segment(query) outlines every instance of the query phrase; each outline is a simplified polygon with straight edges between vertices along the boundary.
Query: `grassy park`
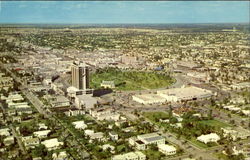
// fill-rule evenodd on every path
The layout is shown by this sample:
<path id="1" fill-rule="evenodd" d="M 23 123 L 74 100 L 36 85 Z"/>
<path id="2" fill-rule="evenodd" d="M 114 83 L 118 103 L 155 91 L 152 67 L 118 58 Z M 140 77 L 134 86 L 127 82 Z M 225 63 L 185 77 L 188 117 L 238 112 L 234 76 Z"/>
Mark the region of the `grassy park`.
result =
<path id="1" fill-rule="evenodd" d="M 154 89 L 164 87 L 166 87 L 170 85 L 174 82 L 174 79 L 167 75 L 165 75 L 153 72 L 132 71 L 123 71 L 119 69 L 111 68 L 108 68 L 104 69 L 99 69 L 94 73 L 91 74 L 91 79 L 90 83 L 91 87 L 96 89 L 101 88 L 100 85 L 103 80 L 106 81 L 114 81 L 114 82 L 116 86 L 115 90 L 137 90 Z"/>
<path id="2" fill-rule="evenodd" d="M 221 127 L 219 128 L 224 127 L 231 127 L 231 125 L 227 123 L 222 122 L 217 120 L 203 120 L 198 123 L 202 124 L 215 127 Z"/>

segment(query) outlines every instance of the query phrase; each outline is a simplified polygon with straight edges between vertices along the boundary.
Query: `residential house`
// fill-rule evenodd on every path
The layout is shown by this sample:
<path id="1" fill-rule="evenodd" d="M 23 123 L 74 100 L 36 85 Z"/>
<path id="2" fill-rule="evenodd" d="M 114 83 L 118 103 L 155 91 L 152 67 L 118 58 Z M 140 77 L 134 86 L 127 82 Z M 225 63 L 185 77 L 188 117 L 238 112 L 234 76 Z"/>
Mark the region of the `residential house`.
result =
<path id="1" fill-rule="evenodd" d="M 48 134 L 52 131 L 50 130 L 43 130 L 41 131 L 37 131 L 33 133 L 35 137 L 40 138 L 38 139 L 47 138 Z"/>
<path id="2" fill-rule="evenodd" d="M 41 142 L 44 146 L 45 144 L 45 147 L 50 151 L 51 150 L 58 149 L 62 144 L 63 146 L 63 142 L 59 142 L 57 138 L 53 138 L 53 139 L 46 140 L 42 142 Z"/>
<path id="3" fill-rule="evenodd" d="M 77 129 L 83 130 L 88 127 L 87 126 L 84 122 L 85 121 L 76 121 L 72 123 L 75 127 Z"/>
<path id="4" fill-rule="evenodd" d="M 109 135 L 111 139 L 111 140 L 116 141 L 120 138 L 119 137 L 118 134 L 112 131 L 108 133 L 110 134 Z"/>
<path id="5" fill-rule="evenodd" d="M 3 142 L 5 146 L 10 146 L 8 145 L 14 144 L 14 136 L 9 136 L 5 138 L 4 137 Z"/>
<path id="6" fill-rule="evenodd" d="M 27 139 L 23 140 L 23 142 L 25 146 L 25 147 L 34 148 L 34 147 L 39 145 L 40 144 L 40 140 L 37 138 L 29 138 L 31 139 Z"/>

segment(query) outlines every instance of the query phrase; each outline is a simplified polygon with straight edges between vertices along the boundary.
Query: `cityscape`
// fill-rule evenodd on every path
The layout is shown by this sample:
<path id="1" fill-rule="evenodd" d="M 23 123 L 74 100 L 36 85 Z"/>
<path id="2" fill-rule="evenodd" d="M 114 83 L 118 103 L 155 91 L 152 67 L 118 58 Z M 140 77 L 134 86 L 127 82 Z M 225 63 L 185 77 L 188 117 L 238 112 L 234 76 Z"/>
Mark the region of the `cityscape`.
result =
<path id="1" fill-rule="evenodd" d="M 47 14 L 46 5 L 52 6 L 54 1 L 50 2 L 24 2 L 31 6 L 20 7 L 21 2 L 1 2 L 0 21 L 0 160 L 250 160 L 250 36 L 249 13 L 242 15 L 244 8 L 239 4 L 234 12 L 236 17 L 227 18 L 230 13 L 224 15 L 223 22 L 210 15 L 215 19 L 213 23 L 202 21 L 198 23 L 190 19 L 190 23 L 182 22 L 170 23 L 163 21 L 148 23 L 140 14 L 146 12 L 145 7 L 153 16 L 159 16 L 157 12 L 171 15 L 178 20 L 178 17 L 164 11 L 152 2 L 119 2 L 120 10 L 109 9 L 115 13 L 120 12 L 125 8 L 135 7 L 138 12 L 138 16 L 122 15 L 121 19 L 109 18 L 106 23 L 102 23 L 102 16 L 94 18 L 93 22 L 86 21 L 66 22 L 69 13 L 63 13 L 65 19 L 60 16 L 59 23 L 57 17 Z M 13 6 L 30 10 L 39 3 L 43 13 L 37 12 L 30 16 L 28 12 L 11 10 Z M 93 3 L 87 1 L 55 2 L 57 4 L 75 4 L 75 10 Z M 189 2 L 196 6 L 212 4 L 211 9 L 215 6 L 214 1 L 207 2 L 203 1 L 195 2 Z M 4 14 L 20 12 L 22 23 L 10 14 L 8 18 L 3 18 Z M 38 13 L 44 17 L 39 24 L 35 19 L 32 23 L 25 18 L 32 20 Z M 217 5 L 223 4 L 226 9 L 237 3 L 219 1 Z M 106 4 L 114 5 L 115 1 L 105 2 L 100 1 L 100 5 L 107 10 Z M 164 1 L 159 4 L 166 4 L 171 5 L 184 2 L 170 2 Z M 249 6 L 249 2 L 240 2 Z M 177 8 L 175 13 L 182 13 Z M 240 20 L 236 21 L 237 13 Z M 64 5 L 60 5 L 56 10 Z"/>

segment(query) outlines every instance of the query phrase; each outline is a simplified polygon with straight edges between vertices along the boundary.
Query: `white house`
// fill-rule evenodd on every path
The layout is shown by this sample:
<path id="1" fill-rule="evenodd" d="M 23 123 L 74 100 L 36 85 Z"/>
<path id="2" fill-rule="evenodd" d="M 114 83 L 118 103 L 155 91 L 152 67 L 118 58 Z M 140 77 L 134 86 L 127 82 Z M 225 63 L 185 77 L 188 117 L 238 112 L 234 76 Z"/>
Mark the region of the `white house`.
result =
<path id="1" fill-rule="evenodd" d="M 37 137 L 41 139 L 42 138 L 46 138 L 51 131 L 52 130 L 43 130 L 41 131 L 37 131 L 33 133 L 35 137 Z"/>
<path id="2" fill-rule="evenodd" d="M 88 127 L 87 126 L 84 122 L 85 121 L 76 121 L 72 123 L 75 127 L 77 129 L 82 129 L 82 130 Z"/>
<path id="3" fill-rule="evenodd" d="M 176 148 L 174 146 L 165 144 L 159 144 L 158 147 L 159 151 L 165 154 L 166 155 L 172 155 L 176 154 Z"/>
<path id="4" fill-rule="evenodd" d="M 215 133 L 211 133 L 206 135 L 202 135 L 198 137 L 197 136 L 197 140 L 202 142 L 206 144 L 210 142 L 216 142 L 220 140 L 220 137 Z"/>
<path id="5" fill-rule="evenodd" d="M 38 124 L 39 130 L 44 130 L 42 129 L 47 130 L 48 128 L 44 123 L 40 123 Z"/>
<path id="6" fill-rule="evenodd" d="M 34 148 L 34 147 L 39 145 L 40 143 L 40 142 L 38 138 L 29 138 L 31 139 L 27 139 L 23 140 L 23 142 L 26 148 L 27 147 Z"/>
<path id="7" fill-rule="evenodd" d="M 57 153 L 53 153 L 52 155 L 52 159 L 55 160 L 67 160 L 68 159 L 68 155 L 67 155 L 66 151 L 61 151 L 63 152 L 59 152 L 57 155 Z"/>
<path id="8" fill-rule="evenodd" d="M 0 136 L 10 136 L 10 132 L 8 131 L 11 129 L 7 128 L 4 128 L 0 129 Z"/>
<path id="9" fill-rule="evenodd" d="M 3 139 L 3 141 L 4 145 L 8 146 L 9 145 L 14 144 L 14 136 L 9 136 Z"/>
<path id="10" fill-rule="evenodd" d="M 53 138 L 53 139 L 46 140 L 42 142 L 43 146 L 44 144 L 45 146 L 49 151 L 52 150 L 59 148 L 62 144 L 63 146 L 63 142 L 59 142 L 57 138 Z"/>
<path id="11" fill-rule="evenodd" d="M 112 131 L 110 133 L 109 131 L 109 135 L 111 139 L 111 140 L 115 141 L 119 139 L 119 138 L 118 134 Z"/>

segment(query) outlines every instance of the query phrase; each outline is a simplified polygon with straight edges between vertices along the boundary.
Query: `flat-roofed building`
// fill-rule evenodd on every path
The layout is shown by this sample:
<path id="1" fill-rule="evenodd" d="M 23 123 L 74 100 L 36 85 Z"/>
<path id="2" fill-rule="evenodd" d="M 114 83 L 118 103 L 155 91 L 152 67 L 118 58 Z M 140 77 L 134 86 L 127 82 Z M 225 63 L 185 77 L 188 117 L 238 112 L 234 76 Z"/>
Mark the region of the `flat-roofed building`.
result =
<path id="1" fill-rule="evenodd" d="M 137 102 L 143 104 L 159 104 L 164 103 L 166 102 L 166 98 L 162 97 L 161 95 L 153 94 L 143 94 L 141 95 L 136 95 L 132 96 L 132 99 Z"/>
<path id="2" fill-rule="evenodd" d="M 13 78 L 6 76 L 4 75 L 6 74 L 0 74 L 0 88 L 4 88 L 7 89 L 11 87 L 13 87 L 14 82 Z"/>
<path id="3" fill-rule="evenodd" d="M 154 144 L 158 145 L 161 144 L 165 144 L 165 138 L 156 133 L 150 133 L 148 134 L 138 135 L 137 137 L 133 137 L 129 138 L 129 144 L 136 147 L 136 149 L 140 150 L 144 150 L 148 147 L 146 146 L 150 144 Z"/>
<path id="4" fill-rule="evenodd" d="M 45 144 L 45 147 L 50 151 L 51 150 L 58 149 L 62 144 L 63 146 L 63 142 L 59 142 L 57 138 L 53 138 L 53 139 L 46 140 L 42 142 L 41 142 L 44 146 Z"/>
<path id="5" fill-rule="evenodd" d="M 75 102 L 76 108 L 81 109 L 88 109 L 86 110 L 93 108 L 94 108 L 97 103 L 97 98 L 94 97 L 90 94 L 86 94 L 81 95 L 77 95 L 75 98 Z"/>
<path id="6" fill-rule="evenodd" d="M 23 140 L 23 142 L 25 146 L 25 147 L 34 148 L 34 147 L 39 145 L 40 144 L 40 140 L 37 138 L 31 138 Z"/>
<path id="7" fill-rule="evenodd" d="M 165 138 L 156 133 L 151 133 L 147 134 L 139 135 L 136 137 L 147 145 L 150 144 L 157 144 L 157 145 L 161 144 L 165 144 Z"/>
<path id="8" fill-rule="evenodd" d="M 111 160 L 146 160 L 146 155 L 141 152 L 137 152 L 139 151 L 135 152 L 131 152 L 119 155 L 116 155 L 111 158 Z"/>
<path id="9" fill-rule="evenodd" d="M 231 88 L 234 89 L 239 89 L 250 88 L 250 82 L 244 82 L 240 83 L 231 85 Z"/>
<path id="10" fill-rule="evenodd" d="M 54 98 L 54 101 L 53 99 L 51 103 L 52 107 L 65 107 L 70 106 L 70 101 L 64 96 L 58 96 Z"/>
<path id="11" fill-rule="evenodd" d="M 157 91 L 157 94 L 162 97 L 163 97 L 168 101 L 176 102 L 184 100 L 194 100 L 199 99 L 206 98 L 210 97 L 214 95 L 212 91 L 196 87 L 192 86 L 191 87 L 179 88 L 175 88 L 163 90 Z"/>
<path id="12" fill-rule="evenodd" d="M 220 140 L 220 137 L 215 133 L 211 133 L 206 135 L 202 135 L 198 137 L 197 136 L 197 140 L 202 142 L 206 144 L 210 142 L 216 142 Z"/>
<path id="13" fill-rule="evenodd" d="M 171 145 L 163 144 L 162 144 L 158 145 L 158 147 L 159 151 L 165 154 L 166 155 L 172 155 L 176 154 L 176 150 L 177 151 L 175 147 Z"/>
<path id="14" fill-rule="evenodd" d="M 37 131 L 33 133 L 35 137 L 37 137 L 41 139 L 42 138 L 47 138 L 48 134 L 52 131 L 50 130 L 43 130 L 41 131 Z"/>
<path id="15" fill-rule="evenodd" d="M 242 139 L 248 139 L 246 138 L 250 137 L 250 131 L 245 129 L 241 127 L 231 128 L 232 127 L 228 127 L 226 128 L 222 128 L 223 133 L 223 137 L 224 135 L 225 137 L 228 136 L 232 138 L 233 140 Z"/>

